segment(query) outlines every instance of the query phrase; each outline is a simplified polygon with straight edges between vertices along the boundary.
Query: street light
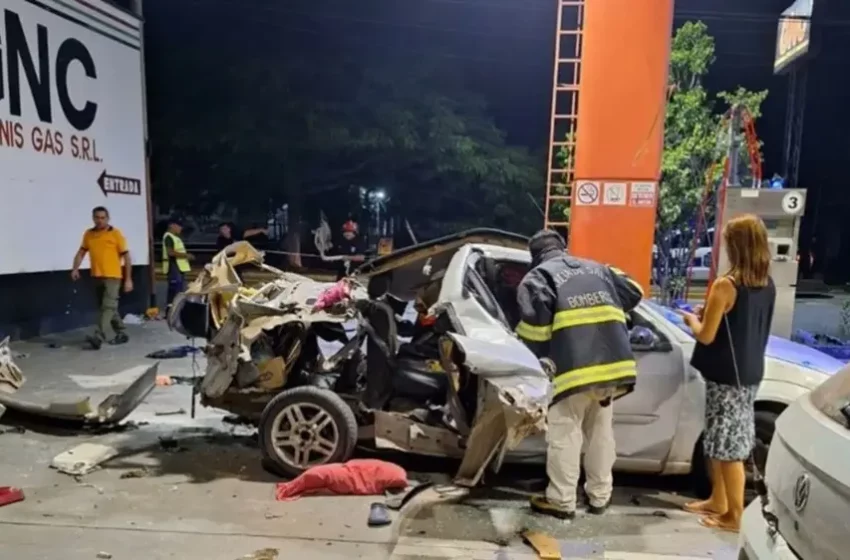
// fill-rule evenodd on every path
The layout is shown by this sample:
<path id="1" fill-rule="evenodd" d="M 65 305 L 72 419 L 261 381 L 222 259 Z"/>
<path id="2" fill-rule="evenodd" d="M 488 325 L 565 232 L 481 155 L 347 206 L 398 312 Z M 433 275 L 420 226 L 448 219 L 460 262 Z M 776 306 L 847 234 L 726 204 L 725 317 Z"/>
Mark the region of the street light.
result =
<path id="1" fill-rule="evenodd" d="M 384 200 L 386 196 L 386 194 L 384 190 L 379 190 L 375 191 L 375 198 L 380 201 Z"/>

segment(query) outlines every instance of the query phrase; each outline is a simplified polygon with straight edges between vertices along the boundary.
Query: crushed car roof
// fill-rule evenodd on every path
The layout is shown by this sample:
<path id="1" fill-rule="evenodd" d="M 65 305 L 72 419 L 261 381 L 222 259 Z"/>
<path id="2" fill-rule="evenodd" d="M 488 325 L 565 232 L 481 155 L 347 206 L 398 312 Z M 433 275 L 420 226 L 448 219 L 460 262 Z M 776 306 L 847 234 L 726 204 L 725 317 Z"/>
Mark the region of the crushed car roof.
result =
<path id="1" fill-rule="evenodd" d="M 526 249 L 529 239 L 528 237 L 520 234 L 492 228 L 474 228 L 400 249 L 390 254 L 376 258 L 363 264 L 354 271 L 354 276 L 372 276 L 404 265 L 411 261 L 420 259 L 430 254 L 437 254 L 456 249 L 466 244 L 488 244 L 522 249 Z"/>

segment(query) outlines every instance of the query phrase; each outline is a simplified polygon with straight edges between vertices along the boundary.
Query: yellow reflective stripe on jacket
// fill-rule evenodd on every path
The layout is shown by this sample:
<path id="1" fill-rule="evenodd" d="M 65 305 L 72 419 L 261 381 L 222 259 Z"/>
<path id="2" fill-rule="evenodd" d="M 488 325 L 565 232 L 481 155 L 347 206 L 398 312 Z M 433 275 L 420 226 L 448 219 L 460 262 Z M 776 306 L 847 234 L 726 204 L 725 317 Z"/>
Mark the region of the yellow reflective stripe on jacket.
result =
<path id="1" fill-rule="evenodd" d="M 532 325 L 523 321 L 520 321 L 515 330 L 516 334 L 526 340 L 534 342 L 546 342 L 550 340 L 552 335 L 552 325 L 544 326 L 538 326 Z"/>
<path id="2" fill-rule="evenodd" d="M 645 296 L 642 286 L 637 282 L 630 277 L 624 272 L 620 269 L 615 267 L 609 267 L 611 271 L 620 276 L 625 278 L 632 286 L 638 290 L 642 298 Z"/>
<path id="3" fill-rule="evenodd" d="M 603 323 L 608 322 L 615 322 L 626 323 L 626 318 L 623 310 L 611 305 L 600 305 L 592 307 L 566 310 L 556 313 L 553 321 L 552 330 L 557 330 L 579 326 Z"/>
<path id="4" fill-rule="evenodd" d="M 163 237 L 162 252 L 162 270 L 163 274 L 168 274 L 169 270 L 169 262 L 170 260 L 165 242 L 167 238 L 171 238 L 173 242 L 175 252 L 186 254 L 185 246 L 181 238 L 169 232 L 166 232 Z M 178 270 L 184 273 L 190 271 L 191 267 L 189 261 L 184 258 L 175 258 Z"/>
<path id="5" fill-rule="evenodd" d="M 560 374 L 554 379 L 554 395 L 586 385 L 607 383 L 636 376 L 636 363 L 633 359 L 606 364 L 598 365 L 581 368 Z"/>

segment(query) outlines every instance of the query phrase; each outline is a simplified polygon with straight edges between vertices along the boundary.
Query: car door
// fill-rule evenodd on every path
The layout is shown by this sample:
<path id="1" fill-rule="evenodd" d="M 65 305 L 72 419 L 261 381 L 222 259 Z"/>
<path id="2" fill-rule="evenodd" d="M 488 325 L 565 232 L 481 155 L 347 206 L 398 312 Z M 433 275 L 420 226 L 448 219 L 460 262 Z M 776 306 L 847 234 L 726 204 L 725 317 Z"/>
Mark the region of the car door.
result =
<path id="1" fill-rule="evenodd" d="M 614 403 L 615 433 L 618 455 L 618 470 L 658 471 L 668 454 L 676 429 L 679 412 L 683 400 L 685 377 L 685 362 L 681 348 L 674 338 L 641 304 L 631 315 L 630 329 L 633 334 L 636 328 L 648 329 L 653 335 L 653 344 L 649 345 L 635 336 L 632 346 L 638 366 L 638 380 L 635 391 Z M 516 459 L 528 459 L 546 451 L 543 437 L 527 439 L 514 454 Z M 491 256 L 500 262 L 512 263 L 517 266 L 529 266 L 528 258 L 525 254 L 491 248 Z"/>
<path id="2" fill-rule="evenodd" d="M 551 396 L 551 382 L 535 355 L 510 331 L 505 316 L 485 282 L 475 270 L 475 263 L 482 255 L 472 246 L 464 246 L 453 256 L 443 279 L 438 306 L 448 314 L 457 331 L 446 336 L 461 352 L 455 362 L 475 376 L 476 405 L 461 465 L 455 480 L 456 484 L 472 486 L 479 481 L 487 465 L 493 463 L 498 467 L 507 452 L 515 448 L 528 436 L 543 429 Z M 442 357 L 447 360 L 445 350 L 441 348 Z"/>
<path id="3" fill-rule="evenodd" d="M 638 369 L 637 383 L 633 392 L 614 403 L 615 434 L 619 469 L 646 471 L 657 471 L 667 456 L 676 431 L 683 394 L 686 373 L 682 349 L 663 328 L 654 322 L 651 314 L 641 305 L 631 313 L 630 337 Z"/>

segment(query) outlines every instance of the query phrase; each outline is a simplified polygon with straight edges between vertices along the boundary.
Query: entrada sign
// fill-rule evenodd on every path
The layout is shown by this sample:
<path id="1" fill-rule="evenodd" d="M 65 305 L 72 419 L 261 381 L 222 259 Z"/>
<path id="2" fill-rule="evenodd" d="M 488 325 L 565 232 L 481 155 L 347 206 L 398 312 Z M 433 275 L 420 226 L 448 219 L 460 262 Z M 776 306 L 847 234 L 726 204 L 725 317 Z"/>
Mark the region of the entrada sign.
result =
<path id="1" fill-rule="evenodd" d="M 108 174 L 105 169 L 96 181 L 104 196 L 111 194 L 120 194 L 140 196 L 142 193 L 141 181 L 138 179 Z"/>

